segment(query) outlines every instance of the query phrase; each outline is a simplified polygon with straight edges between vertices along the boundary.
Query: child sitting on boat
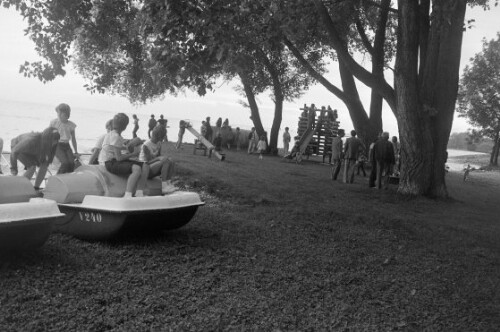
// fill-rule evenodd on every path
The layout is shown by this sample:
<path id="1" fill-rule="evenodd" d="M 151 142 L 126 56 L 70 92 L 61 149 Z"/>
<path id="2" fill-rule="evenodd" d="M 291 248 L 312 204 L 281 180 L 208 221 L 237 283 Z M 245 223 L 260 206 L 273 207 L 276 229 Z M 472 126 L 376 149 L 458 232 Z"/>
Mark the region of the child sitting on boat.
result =
<path id="1" fill-rule="evenodd" d="M 174 172 L 175 164 L 171 159 L 161 153 L 162 143 L 167 133 L 165 126 L 156 126 L 152 132 L 151 139 L 143 144 L 139 156 L 139 161 L 144 162 L 146 167 L 149 169 L 148 176 L 149 179 L 160 175 L 162 182 L 162 194 L 169 194 L 174 192 L 178 189 L 173 185 L 171 180 Z"/>
<path id="2" fill-rule="evenodd" d="M 124 140 L 121 134 L 126 128 L 129 122 L 129 117 L 123 113 L 117 113 L 113 119 L 113 130 L 107 134 L 104 138 L 101 151 L 98 158 L 100 164 L 105 166 L 107 171 L 113 174 L 128 177 L 124 197 L 131 197 L 134 192 L 136 197 L 140 197 L 144 196 L 143 191 L 148 177 L 149 167 L 144 167 L 143 162 L 130 159 L 139 155 L 139 147 L 135 148 L 133 152 L 128 152 L 128 146 L 124 144 Z M 127 153 L 122 153 L 122 150 L 127 150 Z"/>
<path id="3" fill-rule="evenodd" d="M 38 166 L 39 170 L 35 180 L 34 186 L 35 190 L 39 190 L 42 183 L 45 177 L 48 167 L 52 162 L 56 152 L 57 145 L 60 139 L 59 133 L 57 129 L 49 127 L 45 129 L 42 133 L 37 132 L 33 132 L 19 135 L 11 141 L 11 152 L 10 156 L 11 174 L 15 176 L 18 174 L 18 160 L 24 165 L 26 170 L 23 175 L 30 180 L 35 172 Z"/>
<path id="4" fill-rule="evenodd" d="M 93 147 L 91 151 L 92 153 L 89 159 L 89 165 L 97 165 L 99 164 L 98 157 L 101 150 L 104 139 L 107 133 L 111 132 L 113 129 L 113 119 L 109 119 L 105 124 L 106 134 L 101 135 L 96 142 L 95 146 Z"/>

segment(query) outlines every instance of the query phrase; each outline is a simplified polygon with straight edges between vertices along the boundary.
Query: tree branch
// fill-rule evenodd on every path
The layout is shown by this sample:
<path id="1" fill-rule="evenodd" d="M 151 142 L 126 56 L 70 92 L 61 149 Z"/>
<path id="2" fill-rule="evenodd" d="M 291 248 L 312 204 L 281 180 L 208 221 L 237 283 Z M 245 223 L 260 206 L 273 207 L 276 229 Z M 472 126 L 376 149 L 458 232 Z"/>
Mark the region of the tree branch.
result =
<path id="1" fill-rule="evenodd" d="M 396 101 L 394 89 L 390 86 L 384 78 L 374 75 L 357 63 L 349 53 L 342 40 L 326 8 L 322 2 L 322 0 L 314 0 L 315 5 L 322 20 L 325 25 L 333 47 L 336 51 L 338 56 L 353 75 L 363 83 L 369 87 L 376 90 L 386 101 L 394 113 L 396 113 Z"/>
<path id="2" fill-rule="evenodd" d="M 315 70 L 310 64 L 302 55 L 300 52 L 285 35 L 283 38 L 284 43 L 287 47 L 311 76 L 324 86 L 337 97 L 345 103 L 349 103 L 348 99 L 344 92 L 331 83 Z"/>
<path id="3" fill-rule="evenodd" d="M 356 15 L 355 21 L 356 27 L 361 39 L 363 44 L 367 50 L 372 56 L 373 54 L 373 48 L 365 32 L 364 27 L 359 17 L 359 15 Z"/>

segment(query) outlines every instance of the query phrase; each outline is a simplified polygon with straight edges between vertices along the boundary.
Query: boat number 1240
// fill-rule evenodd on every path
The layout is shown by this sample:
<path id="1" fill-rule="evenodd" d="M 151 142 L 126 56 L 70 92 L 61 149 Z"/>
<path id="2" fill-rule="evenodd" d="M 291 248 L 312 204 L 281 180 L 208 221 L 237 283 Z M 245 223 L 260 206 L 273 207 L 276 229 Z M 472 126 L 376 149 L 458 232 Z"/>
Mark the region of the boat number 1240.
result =
<path id="1" fill-rule="evenodd" d="M 100 213 L 88 212 L 79 212 L 79 216 L 81 221 L 88 222 L 96 222 L 98 223 L 102 222 L 102 217 Z"/>

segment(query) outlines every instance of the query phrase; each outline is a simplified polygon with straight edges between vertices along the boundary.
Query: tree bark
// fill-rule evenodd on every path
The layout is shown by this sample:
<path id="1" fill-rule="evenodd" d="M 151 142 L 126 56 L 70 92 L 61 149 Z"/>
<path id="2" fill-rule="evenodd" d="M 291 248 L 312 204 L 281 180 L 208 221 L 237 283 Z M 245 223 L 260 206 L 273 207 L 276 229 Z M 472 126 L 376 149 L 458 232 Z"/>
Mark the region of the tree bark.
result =
<path id="1" fill-rule="evenodd" d="M 445 181 L 445 166 L 447 144 L 451 129 L 458 88 L 461 47 L 463 33 L 462 29 L 466 6 L 466 0 L 444 0 L 433 4 L 433 15 L 426 50 L 425 68 L 423 70 L 423 77 L 418 77 L 419 24 L 420 20 L 418 3 L 413 1 L 399 0 L 398 43 L 395 76 L 395 87 L 397 98 L 397 118 L 400 131 L 402 167 L 402 174 L 399 187 L 400 193 L 438 197 L 448 197 Z"/>
<path id="2" fill-rule="evenodd" d="M 338 59 L 341 80 L 344 92 L 348 97 L 351 102 L 348 107 L 348 110 L 355 129 L 358 135 L 364 142 L 365 146 L 369 146 L 370 143 L 374 141 L 380 128 L 378 128 L 372 123 L 372 119 L 368 117 L 359 96 L 354 77 L 344 64 L 342 60 Z M 373 121 L 381 124 L 381 111 L 379 114 L 380 119 Z"/>
<path id="3" fill-rule="evenodd" d="M 386 30 L 391 0 L 382 0 L 379 18 L 375 34 L 374 44 L 372 48 L 372 74 L 383 80 L 384 78 L 385 53 L 384 46 L 386 39 Z M 379 132 L 383 130 L 382 115 L 383 97 L 375 89 L 371 89 L 370 115 L 369 114 L 372 132 L 369 139 L 373 142 Z"/>
<path id="4" fill-rule="evenodd" d="M 498 159 L 500 147 L 500 132 L 497 131 L 494 137 L 494 144 L 490 158 L 490 165 L 493 166 L 498 166 Z"/>
<path id="5" fill-rule="evenodd" d="M 273 121 L 269 138 L 269 144 L 268 149 L 272 154 L 277 155 L 278 153 L 278 143 L 279 131 L 281 126 L 282 118 L 284 96 L 283 92 L 282 85 L 278 71 L 266 55 L 261 49 L 256 48 L 259 57 L 269 73 L 270 74 L 273 86 L 275 108 Z"/>
<path id="6" fill-rule="evenodd" d="M 250 107 L 251 115 L 251 119 L 253 123 L 257 133 L 259 136 L 263 134 L 264 130 L 260 116 L 259 109 L 256 101 L 254 92 L 244 71 L 239 69 L 238 74 L 239 75 Z"/>

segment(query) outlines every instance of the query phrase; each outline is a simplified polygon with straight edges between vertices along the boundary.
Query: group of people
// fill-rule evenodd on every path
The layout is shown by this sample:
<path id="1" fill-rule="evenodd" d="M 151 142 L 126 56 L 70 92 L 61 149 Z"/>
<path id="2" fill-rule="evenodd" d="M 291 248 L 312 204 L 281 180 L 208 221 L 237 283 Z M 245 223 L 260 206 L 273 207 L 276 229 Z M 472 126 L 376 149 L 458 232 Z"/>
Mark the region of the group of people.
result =
<path id="1" fill-rule="evenodd" d="M 50 122 L 49 126 L 41 132 L 31 132 L 20 135 L 11 140 L 10 167 L 10 171 L 13 176 L 18 175 L 18 161 L 24 165 L 25 169 L 24 176 L 31 179 L 35 173 L 38 166 L 39 170 L 35 179 L 34 188 L 39 191 L 41 184 L 45 177 L 48 167 L 56 156 L 60 162 L 60 166 L 57 174 L 61 174 L 71 172 L 75 169 L 75 162 L 79 157 L 75 132 L 76 124 L 69 120 L 71 113 L 71 107 L 67 104 L 61 103 L 56 108 L 57 117 Z"/>
<path id="2" fill-rule="evenodd" d="M 127 141 L 121 136 L 129 123 L 129 117 L 123 113 L 118 113 L 111 120 L 107 121 L 105 126 L 107 133 L 98 138 L 88 163 L 102 165 L 111 173 L 128 178 L 124 197 L 140 197 L 148 194 L 145 190 L 146 180 L 160 175 L 162 182 L 162 194 L 168 194 L 177 190 L 172 181 L 175 165 L 174 161 L 162 152 L 162 143 L 166 138 L 166 121 L 152 128 L 150 140 L 146 141 L 139 139 L 135 134 L 133 139 Z M 31 179 L 38 168 L 34 184 L 35 190 L 40 190 L 40 186 L 44 179 L 49 166 L 53 161 L 55 156 L 61 162 L 57 174 L 73 172 L 79 157 L 75 132 L 76 124 L 69 120 L 72 111 L 68 104 L 62 103 L 56 107 L 57 118 L 51 121 L 48 127 L 41 132 L 31 132 L 20 135 L 11 140 L 10 167 L 11 175 L 18 176 L 18 161 L 26 168 L 23 174 L 26 178 Z M 137 117 L 133 114 L 134 124 L 134 133 L 137 132 Z M 3 140 L 0 139 L 0 155 L 3 149 Z"/>
<path id="3" fill-rule="evenodd" d="M 146 141 L 134 139 L 127 141 L 122 136 L 123 131 L 127 128 L 129 121 L 128 115 L 122 113 L 118 113 L 110 120 L 106 124 L 107 133 L 100 137 L 94 149 L 92 157 L 98 154 L 97 161 L 91 160 L 92 163 L 98 162 L 98 164 L 103 165 L 110 173 L 121 176 L 127 177 L 127 182 L 124 197 L 142 197 L 148 194 L 145 190 L 147 180 L 160 175 L 162 182 L 162 194 L 168 194 L 177 190 L 171 181 L 174 171 L 175 163 L 161 152 L 162 144 L 165 140 L 167 131 L 165 125 L 158 125 L 153 128 L 150 139 Z"/>
<path id="4" fill-rule="evenodd" d="M 241 149 L 241 143 L 240 138 L 241 132 L 238 126 L 233 133 L 233 130 L 229 124 L 229 120 L 226 118 L 223 122 L 221 117 L 218 118 L 215 124 L 215 128 L 211 123 L 211 118 L 209 115 L 202 123 L 200 130 L 201 136 L 213 145 L 216 151 L 221 151 L 223 146 L 229 150 L 230 150 L 233 143 L 235 143 L 237 152 Z"/>
<path id="5" fill-rule="evenodd" d="M 353 183 L 356 169 L 358 173 L 361 169 L 365 175 L 364 165 L 366 158 L 366 148 L 362 141 L 358 138 L 355 130 L 351 130 L 351 137 L 347 138 L 344 145 L 342 138 L 345 136 L 345 131 L 339 128 L 337 136 L 333 137 L 331 149 L 332 155 L 332 160 L 331 179 L 336 180 L 340 172 L 342 164 L 344 164 L 343 183 Z M 379 188 L 387 188 L 389 183 L 389 176 L 399 173 L 399 144 L 396 136 L 389 142 L 389 132 L 384 132 L 370 145 L 368 153 L 368 159 L 372 167 L 369 180 L 369 186 Z"/>
<path id="6" fill-rule="evenodd" d="M 166 130 L 167 126 L 168 120 L 164 118 L 163 114 L 157 119 L 156 119 L 154 114 L 151 114 L 151 116 L 148 123 L 148 138 L 152 138 L 152 132 L 157 125 L 160 125 L 165 127 Z M 137 132 L 138 128 L 138 120 L 134 113 L 133 117 L 134 119 L 134 125 L 133 138 L 138 137 L 134 134 Z M 168 141 L 167 137 L 166 139 L 165 137 L 166 141 Z"/>

